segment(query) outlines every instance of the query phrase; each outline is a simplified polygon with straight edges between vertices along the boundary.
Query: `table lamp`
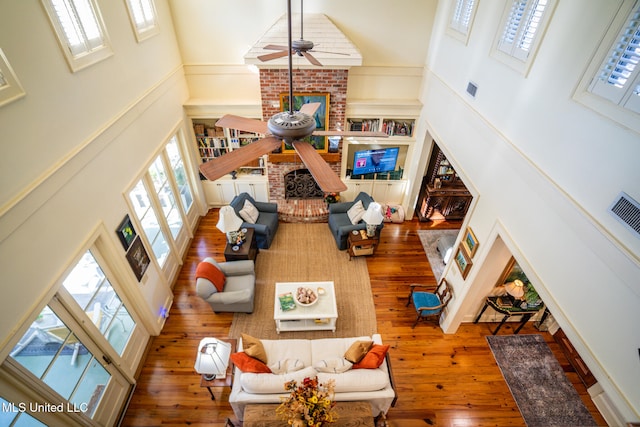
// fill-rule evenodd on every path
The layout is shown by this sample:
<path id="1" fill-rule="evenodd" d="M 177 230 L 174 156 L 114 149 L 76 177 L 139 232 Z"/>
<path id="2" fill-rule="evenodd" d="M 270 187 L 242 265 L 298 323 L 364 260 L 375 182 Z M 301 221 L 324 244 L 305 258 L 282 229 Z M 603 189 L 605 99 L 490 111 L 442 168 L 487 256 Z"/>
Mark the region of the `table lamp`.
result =
<path id="1" fill-rule="evenodd" d="M 226 233 L 229 244 L 236 244 L 237 232 L 243 222 L 241 218 L 236 215 L 234 208 L 228 205 L 220 208 L 219 213 L 219 219 L 216 225 L 217 228 L 224 233 Z"/>
<path id="2" fill-rule="evenodd" d="M 505 289 L 508 294 L 517 299 L 521 299 L 524 295 L 524 285 L 522 281 L 520 280 L 515 280 L 511 282 L 510 282 L 505 285 Z"/>
<path id="3" fill-rule="evenodd" d="M 197 356 L 194 368 L 199 374 L 204 375 L 205 380 L 210 381 L 217 378 L 221 379 L 225 378 L 231 352 L 231 344 L 215 338 L 205 338 L 200 341 L 198 349 Z"/>
<path id="4" fill-rule="evenodd" d="M 367 229 L 367 236 L 371 237 L 375 236 L 377 226 L 381 224 L 384 218 L 382 213 L 382 209 L 380 204 L 376 202 L 371 202 L 368 207 L 362 218 L 365 221 Z"/>

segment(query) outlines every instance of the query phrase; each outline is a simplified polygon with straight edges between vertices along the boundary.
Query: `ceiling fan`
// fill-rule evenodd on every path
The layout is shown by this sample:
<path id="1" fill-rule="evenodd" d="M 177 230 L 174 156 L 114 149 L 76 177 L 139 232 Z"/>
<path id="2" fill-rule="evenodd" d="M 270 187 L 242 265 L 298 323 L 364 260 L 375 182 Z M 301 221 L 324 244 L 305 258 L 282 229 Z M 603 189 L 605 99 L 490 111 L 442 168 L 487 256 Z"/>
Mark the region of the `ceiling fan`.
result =
<path id="1" fill-rule="evenodd" d="M 323 66 L 310 52 L 326 53 L 349 56 L 345 53 L 320 51 L 316 50 L 312 50 L 314 47 L 314 43 L 303 38 L 303 0 L 300 0 L 300 13 L 301 17 L 300 21 L 300 39 L 291 41 L 291 39 L 288 46 L 270 44 L 263 47 L 264 49 L 271 50 L 276 50 L 277 52 L 261 55 L 256 58 L 264 62 L 271 60 L 281 58 L 290 54 L 290 52 L 306 58 L 311 64 L 318 66 Z M 291 17 L 289 12 L 289 26 L 291 21 Z"/>
<path id="2" fill-rule="evenodd" d="M 387 133 L 379 132 L 341 131 L 317 131 L 314 115 L 321 103 L 308 103 L 303 105 L 299 111 L 294 111 L 293 102 L 289 102 L 289 111 L 280 112 L 271 117 L 268 122 L 231 115 L 225 115 L 216 122 L 216 126 L 263 134 L 264 138 L 221 156 L 214 158 L 199 166 L 201 173 L 208 179 L 213 181 L 258 158 L 279 148 L 283 141 L 292 146 L 312 175 L 320 188 L 325 192 L 341 192 L 347 190 L 346 186 L 311 144 L 302 140 L 312 135 L 331 136 L 387 137 Z M 285 52 L 288 56 L 289 100 L 293 100 L 292 48 Z M 288 0 L 288 39 L 290 47 L 292 42 L 291 27 L 291 0 Z"/>

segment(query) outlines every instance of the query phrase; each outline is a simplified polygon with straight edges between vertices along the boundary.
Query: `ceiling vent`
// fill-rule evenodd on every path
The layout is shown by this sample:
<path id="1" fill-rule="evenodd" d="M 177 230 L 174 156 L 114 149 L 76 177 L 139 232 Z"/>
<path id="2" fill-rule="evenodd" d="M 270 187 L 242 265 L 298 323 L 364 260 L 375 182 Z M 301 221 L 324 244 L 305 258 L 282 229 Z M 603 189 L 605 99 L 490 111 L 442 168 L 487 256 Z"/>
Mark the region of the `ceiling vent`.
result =
<path id="1" fill-rule="evenodd" d="M 616 200 L 612 204 L 610 207 L 610 211 L 613 215 L 618 220 L 636 233 L 637 236 L 640 237 L 640 204 L 625 193 L 621 192 Z"/>

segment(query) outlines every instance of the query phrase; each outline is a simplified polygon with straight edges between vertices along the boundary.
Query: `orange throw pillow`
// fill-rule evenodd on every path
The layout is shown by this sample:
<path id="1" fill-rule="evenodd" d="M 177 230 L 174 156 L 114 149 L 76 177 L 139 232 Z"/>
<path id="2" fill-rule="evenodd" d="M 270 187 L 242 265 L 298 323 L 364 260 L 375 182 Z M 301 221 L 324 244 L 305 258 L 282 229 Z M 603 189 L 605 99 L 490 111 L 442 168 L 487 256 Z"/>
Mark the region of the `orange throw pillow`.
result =
<path id="1" fill-rule="evenodd" d="M 208 262 L 204 261 L 199 263 L 196 269 L 196 279 L 203 278 L 208 280 L 213 283 L 216 288 L 218 292 L 222 292 L 224 288 L 226 281 L 226 277 L 222 271 L 216 266 Z"/>
<path id="2" fill-rule="evenodd" d="M 390 346 L 391 345 L 382 345 L 374 344 L 364 357 L 357 363 L 354 364 L 352 368 L 355 369 L 374 369 L 379 367 L 383 362 Z"/>
<path id="3" fill-rule="evenodd" d="M 230 357 L 232 361 L 240 370 L 244 372 L 257 373 L 271 373 L 269 367 L 257 359 L 252 357 L 248 355 L 244 352 L 236 352 L 238 353 L 233 353 Z"/>

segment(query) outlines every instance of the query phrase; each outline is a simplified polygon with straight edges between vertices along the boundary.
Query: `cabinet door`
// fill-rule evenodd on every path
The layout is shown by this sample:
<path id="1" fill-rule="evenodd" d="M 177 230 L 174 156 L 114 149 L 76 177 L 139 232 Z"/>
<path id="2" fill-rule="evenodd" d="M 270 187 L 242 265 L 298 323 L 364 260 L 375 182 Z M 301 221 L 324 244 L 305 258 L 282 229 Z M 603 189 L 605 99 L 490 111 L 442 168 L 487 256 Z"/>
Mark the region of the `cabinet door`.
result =
<path id="1" fill-rule="evenodd" d="M 354 181 L 346 180 L 345 183 L 347 186 L 347 190 L 341 193 L 341 201 L 353 201 L 360 192 L 364 192 L 371 195 L 373 190 L 373 181 L 360 181 L 356 180 Z"/>
<path id="2" fill-rule="evenodd" d="M 233 182 L 229 180 L 218 180 L 213 182 L 209 181 L 203 182 L 203 187 L 205 194 L 206 201 L 209 206 L 220 206 L 228 204 L 232 201 L 236 194 L 236 191 Z"/>
<path id="3" fill-rule="evenodd" d="M 269 197 L 268 190 L 268 185 L 266 180 L 264 181 L 236 181 L 235 185 L 237 194 L 245 192 L 247 193 L 257 201 L 268 202 Z"/>
<path id="4" fill-rule="evenodd" d="M 372 196 L 374 200 L 380 203 L 391 204 L 402 204 L 404 196 L 405 181 L 384 181 L 380 182 L 374 182 Z"/>

